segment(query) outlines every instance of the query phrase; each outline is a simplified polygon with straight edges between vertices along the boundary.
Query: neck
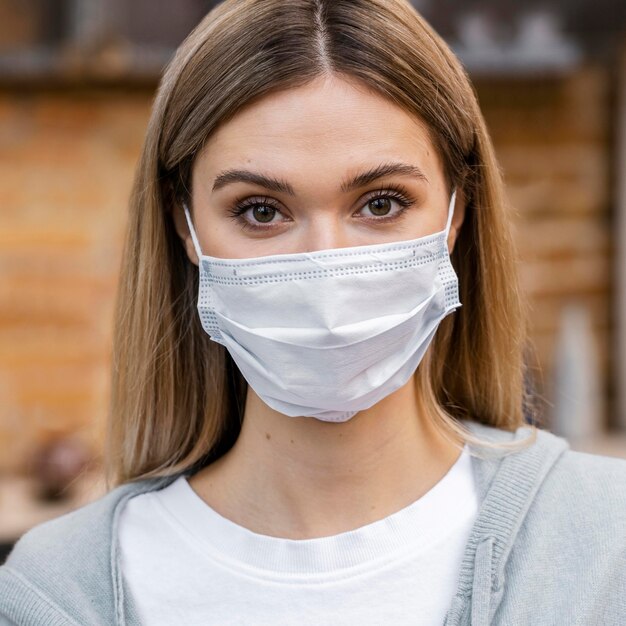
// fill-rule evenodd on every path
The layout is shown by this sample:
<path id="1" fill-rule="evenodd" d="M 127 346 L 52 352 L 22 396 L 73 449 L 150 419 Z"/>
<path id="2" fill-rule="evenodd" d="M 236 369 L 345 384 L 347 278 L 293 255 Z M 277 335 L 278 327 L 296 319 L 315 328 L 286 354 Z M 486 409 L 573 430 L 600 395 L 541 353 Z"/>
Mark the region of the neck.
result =
<path id="1" fill-rule="evenodd" d="M 233 447 L 222 457 L 190 478 L 189 483 L 199 496 L 224 517 L 257 533 L 293 539 L 304 539 L 338 534 L 381 519 L 407 506 L 425 494 L 444 476 L 460 455 L 460 447 L 440 436 L 419 411 L 413 379 L 407 384 L 371 408 L 360 412 L 345 423 L 329 423 L 306 417 L 291 418 L 272 410 L 249 387 L 241 433 Z"/>

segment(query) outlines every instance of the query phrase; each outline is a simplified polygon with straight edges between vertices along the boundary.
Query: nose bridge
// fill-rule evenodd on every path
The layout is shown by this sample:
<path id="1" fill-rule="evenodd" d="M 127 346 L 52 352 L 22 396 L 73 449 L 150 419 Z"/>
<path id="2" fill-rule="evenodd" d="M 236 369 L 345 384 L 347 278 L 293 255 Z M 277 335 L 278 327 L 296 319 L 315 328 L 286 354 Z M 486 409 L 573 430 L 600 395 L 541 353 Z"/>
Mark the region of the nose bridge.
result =
<path id="1" fill-rule="evenodd" d="M 301 246 L 304 251 L 310 252 L 318 250 L 346 247 L 351 246 L 349 235 L 347 231 L 347 226 L 344 221 L 332 213 L 318 212 L 308 222 L 302 236 Z"/>

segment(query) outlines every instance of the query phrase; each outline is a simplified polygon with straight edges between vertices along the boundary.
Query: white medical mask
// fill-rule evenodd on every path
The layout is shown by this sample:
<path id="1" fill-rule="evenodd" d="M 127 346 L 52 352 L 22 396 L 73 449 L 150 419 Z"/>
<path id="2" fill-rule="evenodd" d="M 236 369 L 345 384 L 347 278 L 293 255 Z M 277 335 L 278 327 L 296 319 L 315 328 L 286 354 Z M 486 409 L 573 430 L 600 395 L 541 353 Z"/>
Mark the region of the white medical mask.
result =
<path id="1" fill-rule="evenodd" d="M 378 402 L 407 383 L 417 368 L 442 319 L 461 305 L 458 296 L 458 280 L 450 261 L 447 240 L 454 209 L 456 190 L 451 197 L 445 230 L 412 240 L 240 259 L 217 258 L 202 254 L 186 203 L 184 209 L 199 262 L 200 274 L 198 308 L 202 325 L 212 340 L 225 346 L 252 389 L 273 409 L 288 416 L 311 416 L 323 421 L 343 422 Z"/>

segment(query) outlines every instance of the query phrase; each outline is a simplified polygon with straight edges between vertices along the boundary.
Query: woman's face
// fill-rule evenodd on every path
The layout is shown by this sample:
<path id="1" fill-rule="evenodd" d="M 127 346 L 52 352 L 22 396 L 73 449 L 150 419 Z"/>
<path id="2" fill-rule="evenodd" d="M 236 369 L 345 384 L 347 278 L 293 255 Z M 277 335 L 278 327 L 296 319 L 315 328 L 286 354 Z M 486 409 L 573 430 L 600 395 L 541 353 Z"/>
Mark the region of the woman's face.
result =
<path id="1" fill-rule="evenodd" d="M 450 198 L 446 189 L 442 163 L 422 123 L 388 100 L 351 81 L 334 76 L 317 79 L 304 86 L 269 95 L 248 106 L 214 132 L 195 161 L 192 174 L 193 220 L 203 254 L 224 258 L 242 258 L 320 250 L 413 239 L 445 229 Z M 176 208 L 175 218 L 177 230 L 193 263 L 198 261 L 181 207 Z M 464 206 L 462 194 L 457 192 L 456 207 L 448 241 L 451 250 L 463 218 Z"/>

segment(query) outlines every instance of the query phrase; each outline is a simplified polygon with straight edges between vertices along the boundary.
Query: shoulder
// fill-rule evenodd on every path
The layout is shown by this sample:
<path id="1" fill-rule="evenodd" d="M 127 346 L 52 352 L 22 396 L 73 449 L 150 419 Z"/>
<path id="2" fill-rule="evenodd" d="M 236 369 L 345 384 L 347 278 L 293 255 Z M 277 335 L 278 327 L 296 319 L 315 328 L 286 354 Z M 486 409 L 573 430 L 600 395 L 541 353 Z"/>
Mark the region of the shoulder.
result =
<path id="1" fill-rule="evenodd" d="M 550 607 L 550 619 L 572 619 L 571 623 L 621 624 L 626 608 L 623 591 L 626 584 L 626 460 L 571 450 L 568 445 L 559 455 L 535 488 L 535 493 L 527 503 L 527 510 L 522 515 L 519 526 L 505 552 L 510 554 L 505 565 L 508 594 L 503 604 L 502 623 L 508 623 L 506 616 L 530 611 L 529 607 Z M 542 439 L 556 436 L 546 432 Z"/>
<path id="2" fill-rule="evenodd" d="M 626 547 L 626 459 L 581 452 L 568 449 L 563 453 L 546 478 L 537 497 L 537 507 L 546 513 L 550 513 L 558 519 L 573 518 L 580 522 L 579 532 L 588 531 L 602 537 L 613 537 Z"/>
<path id="3" fill-rule="evenodd" d="M 559 479 L 570 486 L 575 493 L 586 488 L 593 487 L 594 494 L 601 496 L 610 494 L 621 500 L 623 504 L 626 500 L 626 459 L 582 452 L 568 449 L 554 466 L 555 478 Z"/>
<path id="4" fill-rule="evenodd" d="M 27 622 L 30 615 L 35 611 L 52 616 L 60 621 L 53 623 L 100 623 L 98 616 L 109 615 L 114 610 L 115 594 L 113 575 L 114 560 L 112 556 L 114 528 L 117 518 L 118 505 L 134 495 L 158 488 L 164 479 L 147 479 L 118 486 L 96 500 L 58 517 L 35 526 L 19 538 L 0 570 L 0 614 Z M 71 615 L 81 616 L 76 621 Z"/>
<path id="5" fill-rule="evenodd" d="M 561 451 L 547 470 L 543 479 L 537 482 L 534 495 L 528 503 L 528 509 L 518 538 L 537 545 L 546 555 L 553 554 L 556 561 L 561 562 L 567 554 L 578 557 L 587 564 L 594 562 L 605 567 L 611 563 L 618 569 L 626 558 L 626 459 L 618 458 L 572 450 L 566 440 L 547 431 L 538 430 L 538 443 L 554 445 L 557 440 L 563 442 Z"/>
<path id="6" fill-rule="evenodd" d="M 552 451 L 553 460 L 545 464 L 547 473 L 540 487 L 545 490 L 555 489 L 570 494 L 574 497 L 595 498 L 601 502 L 609 496 L 615 499 L 616 503 L 626 506 L 626 459 L 582 452 L 573 450 L 566 439 L 547 430 L 536 427 L 536 441 L 527 448 L 529 454 L 521 454 L 526 463 L 542 461 Z M 523 425 L 514 431 L 510 431 L 481 424 L 474 423 L 470 425 L 473 433 L 484 439 L 499 443 L 506 443 L 523 440 L 532 435 L 532 428 L 528 425 Z"/>
<path id="7" fill-rule="evenodd" d="M 471 427 L 481 438 L 499 442 L 530 439 L 526 447 L 514 452 L 476 463 L 477 475 L 485 487 L 479 528 L 496 538 L 493 546 L 499 581 L 506 588 L 497 623 L 513 623 L 522 613 L 533 623 L 622 623 L 625 608 L 623 591 L 626 584 L 626 460 L 571 450 L 568 440 L 543 429 L 536 429 L 536 438 L 532 439 L 532 428 L 526 424 L 512 432 L 482 425 Z"/>
<path id="8" fill-rule="evenodd" d="M 581 542 L 595 536 L 602 540 L 609 536 L 615 539 L 622 545 L 626 545 L 626 459 L 618 458 L 572 450 L 567 440 L 547 430 L 536 428 L 536 440 L 526 448 L 507 457 L 495 456 L 493 460 L 480 463 L 478 477 L 484 482 L 486 491 L 496 476 L 504 476 L 508 482 L 504 489 L 510 490 L 510 497 L 518 495 L 522 486 L 528 491 L 525 503 L 527 518 L 525 524 L 531 524 L 536 532 L 541 526 L 565 529 L 578 522 L 578 528 L 572 531 Z M 480 424 L 470 424 L 471 430 L 482 439 L 500 443 L 524 440 L 532 435 L 533 429 L 528 425 L 523 425 L 512 432 Z"/>
<path id="9" fill-rule="evenodd" d="M 50 559 L 63 554 L 68 555 L 73 546 L 89 544 L 93 548 L 105 539 L 108 532 L 111 515 L 117 503 L 127 494 L 133 491 L 133 485 L 128 484 L 116 488 L 101 497 L 70 512 L 34 526 L 18 539 L 5 564 L 15 568 L 26 568 L 40 561 Z"/>
<path id="10" fill-rule="evenodd" d="M 509 624 L 524 622 L 530 624 L 622 624 L 626 606 L 623 590 L 626 586 L 626 460 L 571 450 L 568 440 L 543 429 L 524 425 L 512 431 L 482 424 L 470 423 L 468 427 L 477 438 L 498 443 L 525 442 L 524 447 L 473 458 L 477 486 L 481 497 L 481 507 L 466 549 L 462 570 L 463 589 L 470 594 L 485 581 L 486 589 L 491 585 L 490 623 Z M 491 560 L 491 581 L 489 577 L 488 560 Z"/>

